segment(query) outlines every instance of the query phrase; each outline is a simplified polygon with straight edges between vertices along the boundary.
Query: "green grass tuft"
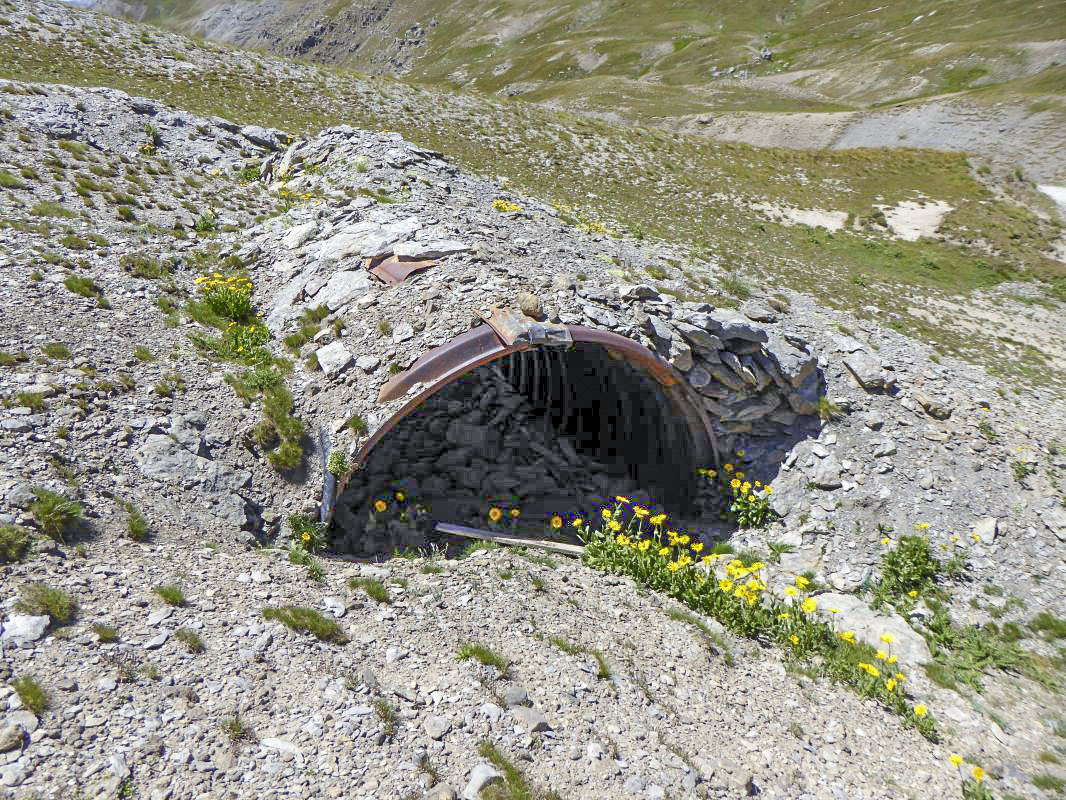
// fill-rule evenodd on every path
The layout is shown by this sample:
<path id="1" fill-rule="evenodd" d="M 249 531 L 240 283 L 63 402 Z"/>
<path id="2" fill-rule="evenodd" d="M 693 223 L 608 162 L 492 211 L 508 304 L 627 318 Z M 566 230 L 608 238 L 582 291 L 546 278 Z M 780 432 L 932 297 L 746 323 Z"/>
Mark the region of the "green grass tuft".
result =
<path id="1" fill-rule="evenodd" d="M 337 623 L 311 608 L 295 606 L 265 607 L 261 613 L 265 619 L 277 621 L 293 630 L 310 634 L 323 641 L 337 643 L 344 643 L 348 642 L 348 637 Z"/>
<path id="2" fill-rule="evenodd" d="M 153 588 L 153 592 L 163 600 L 166 604 L 177 607 L 183 606 L 186 602 L 186 598 L 182 590 L 177 585 L 161 585 Z"/>
<path id="3" fill-rule="evenodd" d="M 63 495 L 41 487 L 35 487 L 31 490 L 36 500 L 29 506 L 31 515 L 43 533 L 54 540 L 63 542 L 66 534 L 70 533 L 73 527 L 83 514 L 83 508 L 79 503 Z"/>
<path id="4" fill-rule="evenodd" d="M 49 616 L 53 624 L 62 626 L 72 621 L 78 610 L 78 605 L 72 596 L 63 590 L 40 583 L 30 583 L 22 586 L 14 608 L 21 613 L 38 616 L 45 615 Z"/>
<path id="5" fill-rule="evenodd" d="M 461 644 L 457 657 L 459 661 L 474 660 L 486 666 L 494 667 L 502 678 L 507 676 L 510 670 L 511 662 L 503 656 L 486 646 L 471 642 Z"/>
<path id="6" fill-rule="evenodd" d="M 18 677 L 10 682 L 10 686 L 16 693 L 24 706 L 38 716 L 50 706 L 50 699 L 48 694 L 33 676 L 27 674 Z"/>
<path id="7" fill-rule="evenodd" d="M 368 597 L 380 604 L 391 604 L 391 597 L 385 585 L 379 580 L 367 577 L 353 577 L 347 582 L 350 589 L 364 591 Z"/>

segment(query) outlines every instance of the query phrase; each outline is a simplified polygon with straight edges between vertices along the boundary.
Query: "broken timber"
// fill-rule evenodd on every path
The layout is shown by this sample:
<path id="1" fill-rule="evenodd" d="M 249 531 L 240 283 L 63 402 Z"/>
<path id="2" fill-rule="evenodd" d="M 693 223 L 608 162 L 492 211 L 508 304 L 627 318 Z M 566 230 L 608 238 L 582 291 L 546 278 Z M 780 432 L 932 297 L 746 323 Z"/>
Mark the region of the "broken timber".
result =
<path id="1" fill-rule="evenodd" d="M 439 532 L 479 540 L 492 542 L 500 545 L 535 548 L 577 557 L 581 556 L 583 552 L 583 546 L 553 542 L 545 540 L 525 539 L 517 537 L 497 535 L 487 531 L 449 523 L 436 523 L 435 530 Z"/>

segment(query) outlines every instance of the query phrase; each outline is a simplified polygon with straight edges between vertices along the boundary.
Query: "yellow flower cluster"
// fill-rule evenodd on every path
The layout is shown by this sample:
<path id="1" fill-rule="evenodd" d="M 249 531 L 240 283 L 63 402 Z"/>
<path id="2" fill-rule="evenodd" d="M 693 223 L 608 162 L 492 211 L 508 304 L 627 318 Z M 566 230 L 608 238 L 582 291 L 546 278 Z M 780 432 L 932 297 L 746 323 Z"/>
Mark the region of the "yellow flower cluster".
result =
<path id="1" fill-rule="evenodd" d="M 744 450 L 736 450 L 736 462 L 723 463 L 720 474 L 717 470 L 706 468 L 697 469 L 697 473 L 713 484 L 716 491 L 726 498 L 727 507 L 741 527 L 758 527 L 766 523 L 773 515 L 768 501 L 773 492 L 772 485 L 763 485 L 762 481 L 749 479 L 744 467 L 746 454 Z"/>
<path id="2" fill-rule="evenodd" d="M 508 213 L 520 211 L 521 207 L 515 203 L 502 198 L 496 198 L 492 204 L 492 209 L 500 213 Z"/>

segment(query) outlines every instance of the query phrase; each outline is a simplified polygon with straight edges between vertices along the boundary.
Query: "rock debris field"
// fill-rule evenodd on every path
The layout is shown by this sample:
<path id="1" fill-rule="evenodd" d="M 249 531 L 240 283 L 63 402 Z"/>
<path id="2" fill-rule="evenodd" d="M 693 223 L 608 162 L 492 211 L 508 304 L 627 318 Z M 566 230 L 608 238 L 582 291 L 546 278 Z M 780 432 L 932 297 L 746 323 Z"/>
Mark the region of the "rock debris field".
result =
<path id="1" fill-rule="evenodd" d="M 982 766 L 996 796 L 1047 798 L 1066 758 L 1061 694 L 1066 541 L 1066 416 L 1059 398 L 997 379 L 886 328 L 772 287 L 728 308 L 683 300 L 671 283 L 637 279 L 667 258 L 700 263 L 673 245 L 618 236 L 454 165 L 393 135 L 338 127 L 295 141 L 283 132 L 203 118 L 116 91 L 5 82 L 0 88 L 0 544 L 0 793 L 13 798 L 453 798 L 551 796 L 566 798 L 873 798 L 962 796 L 950 753 Z M 654 508 L 656 494 L 545 426 L 489 372 L 463 378 L 439 396 L 419 441 L 402 422 L 370 450 L 367 490 L 357 469 L 316 559 L 290 559 L 291 515 L 319 515 L 328 452 L 349 463 L 414 394 L 379 403 L 381 388 L 431 350 L 470 330 L 490 306 L 521 309 L 529 320 L 609 331 L 643 345 L 676 375 L 683 396 L 706 417 L 723 463 L 742 449 L 749 473 L 772 485 L 773 522 L 737 531 L 713 514 L 683 519 L 692 535 L 767 559 L 774 592 L 806 574 L 834 625 L 872 643 L 889 633 L 912 699 L 937 715 L 941 741 L 931 743 L 878 703 L 818 676 L 766 642 L 740 637 L 662 595 L 564 557 L 511 549 L 464 550 L 429 533 L 369 542 L 358 526 L 374 497 L 461 498 L 471 519 L 504 497 L 529 510 L 524 522 L 595 511 L 597 499 L 623 490 Z M 887 551 L 905 535 L 924 535 L 941 563 L 954 562 L 936 609 L 922 599 L 905 613 L 871 608 Z M 250 280 L 257 338 L 238 338 L 205 307 L 205 285 Z M 1010 670 L 999 661 L 960 667 L 963 648 L 929 632 L 937 607 L 959 629 L 1027 655 Z M 431 263 L 391 286 L 365 269 L 381 260 Z M 78 504 L 81 516 L 57 527 L 44 509 L 50 491 Z M 498 436 L 497 462 L 468 439 Z M 271 370 L 242 362 L 255 347 L 270 355 Z M 469 420 L 475 396 L 498 392 Z M 552 482 L 528 488 L 538 467 Z"/>

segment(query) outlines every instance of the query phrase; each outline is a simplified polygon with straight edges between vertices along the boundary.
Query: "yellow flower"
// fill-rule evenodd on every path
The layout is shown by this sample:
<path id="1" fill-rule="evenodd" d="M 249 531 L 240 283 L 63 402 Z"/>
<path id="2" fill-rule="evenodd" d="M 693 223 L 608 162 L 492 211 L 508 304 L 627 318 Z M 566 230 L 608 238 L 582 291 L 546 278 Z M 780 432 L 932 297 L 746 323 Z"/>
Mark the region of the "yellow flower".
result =
<path id="1" fill-rule="evenodd" d="M 928 711 L 927 707 L 923 704 L 919 704 L 914 707 L 914 712 L 917 717 L 923 718 L 927 715 Z"/>
<path id="2" fill-rule="evenodd" d="M 696 553 L 700 553 L 704 548 L 704 544 L 701 542 L 696 542 L 691 545 L 691 550 Z"/>
<path id="3" fill-rule="evenodd" d="M 681 564 L 678 562 L 669 562 L 668 569 L 672 572 L 676 572 L 681 568 Z"/>
<path id="4" fill-rule="evenodd" d="M 979 783 L 985 778 L 986 774 L 985 770 L 978 766 L 975 766 L 972 771 L 972 776 L 975 781 Z"/>
<path id="5" fill-rule="evenodd" d="M 917 598 L 919 594 L 917 590 L 912 590 L 907 593 L 910 598 Z"/>
<path id="6" fill-rule="evenodd" d="M 773 489 L 771 485 L 766 485 L 764 488 L 764 493 L 768 495 L 773 493 Z"/>
<path id="7" fill-rule="evenodd" d="M 846 642 L 855 643 L 855 636 L 853 632 L 848 631 L 837 635 L 839 636 L 837 637 Z"/>
<path id="8" fill-rule="evenodd" d="M 609 520 L 613 518 L 613 513 L 608 509 L 601 509 L 601 517 L 605 520 Z"/>
<path id="9" fill-rule="evenodd" d="M 719 588 L 724 592 L 730 592 L 734 586 L 733 582 L 727 579 L 724 579 L 719 582 Z"/>
<path id="10" fill-rule="evenodd" d="M 754 485 L 756 488 L 760 488 L 762 484 L 761 485 L 761 481 L 757 481 L 759 480 L 755 481 Z"/>
<path id="11" fill-rule="evenodd" d="M 741 489 L 743 493 L 749 493 L 753 485 L 749 482 L 746 481 L 742 484 Z M 738 475 L 739 477 L 739 472 Z"/>
<path id="12" fill-rule="evenodd" d="M 795 578 L 795 584 L 801 588 L 805 588 L 809 587 L 810 583 L 808 579 L 801 575 Z"/>
<path id="13" fill-rule="evenodd" d="M 387 503 L 382 499 L 378 499 L 374 504 L 374 508 L 378 513 L 382 513 L 386 511 L 388 507 Z"/>
<path id="14" fill-rule="evenodd" d="M 607 526 L 612 532 L 616 532 L 620 530 L 622 526 L 617 520 L 612 519 L 608 522 Z"/>
<path id="15" fill-rule="evenodd" d="M 881 544 L 883 545 L 887 545 L 891 542 L 890 541 L 889 537 L 885 537 L 881 539 Z"/>
<path id="16" fill-rule="evenodd" d="M 893 643 L 894 639 L 890 634 L 882 634 L 879 638 L 880 641 L 889 644 Z"/>
<path id="17" fill-rule="evenodd" d="M 972 539 L 976 542 L 980 542 L 981 541 L 980 536 L 976 532 L 972 532 L 971 535 Z"/>
<path id="18" fill-rule="evenodd" d="M 904 674 L 900 673 L 896 673 L 894 676 L 895 679 L 900 682 L 904 682 L 906 679 Z"/>
<path id="19" fill-rule="evenodd" d="M 645 539 L 639 543 L 638 548 L 641 552 L 646 552 L 649 548 L 651 543 L 650 540 Z"/>
<path id="20" fill-rule="evenodd" d="M 618 502 L 624 504 L 631 504 L 631 502 L 628 498 L 621 496 L 616 496 L 615 499 Z"/>
<path id="21" fill-rule="evenodd" d="M 743 458 L 745 455 L 745 451 L 743 450 L 737 450 L 735 455 L 739 458 Z"/>
<path id="22" fill-rule="evenodd" d="M 794 635 L 793 634 L 790 638 L 791 643 L 795 646 L 799 644 L 799 640 L 798 636 Z"/>
<path id="23" fill-rule="evenodd" d="M 658 551 L 658 555 L 662 557 L 666 557 L 670 555 L 670 547 L 663 547 Z"/>
<path id="24" fill-rule="evenodd" d="M 736 473 L 736 477 L 743 480 L 746 474 L 740 471 L 737 471 Z"/>
<path id="25" fill-rule="evenodd" d="M 817 606 L 816 601 L 812 598 L 808 597 L 801 605 L 801 610 L 808 614 L 812 613 L 816 610 Z"/>
<path id="26" fill-rule="evenodd" d="M 894 664 L 898 661 L 897 656 L 893 654 L 889 656 L 889 657 L 886 661 L 887 664 Z"/>
<path id="27" fill-rule="evenodd" d="M 678 543 L 681 545 L 688 545 L 691 540 L 688 534 L 678 537 Z"/>
<path id="28" fill-rule="evenodd" d="M 963 763 L 964 759 L 957 754 L 951 754 L 948 759 L 952 766 L 957 768 Z"/>
<path id="29" fill-rule="evenodd" d="M 306 542 L 310 541 L 311 537 L 309 533 L 305 532 L 306 533 L 303 533 L 301 537 L 304 542 Z"/>
<path id="30" fill-rule="evenodd" d="M 558 515 L 555 515 L 551 518 L 550 523 L 552 530 L 557 530 L 561 529 L 563 525 L 563 521 L 562 517 Z"/>
<path id="31" fill-rule="evenodd" d="M 651 517 L 649 521 L 651 524 L 657 527 L 663 525 L 666 520 L 666 514 L 658 514 L 658 515 Z"/>
<path id="32" fill-rule="evenodd" d="M 875 657 L 880 660 L 886 660 L 889 655 L 886 650 L 880 649 L 876 651 Z"/>
<path id="33" fill-rule="evenodd" d="M 580 518 L 576 518 L 571 523 L 574 528 L 580 528 L 583 524 L 583 520 Z"/>
<path id="34" fill-rule="evenodd" d="M 787 612 L 783 612 L 778 615 L 778 619 L 786 620 L 791 618 L 791 615 Z"/>
<path id="35" fill-rule="evenodd" d="M 890 678 L 886 682 L 886 686 L 887 690 L 891 692 L 895 689 L 896 685 L 896 681 Z"/>
<path id="36" fill-rule="evenodd" d="M 736 489 L 740 488 L 741 482 L 739 479 L 733 478 L 730 483 L 731 488 Z"/>
<path id="37" fill-rule="evenodd" d="M 643 520 L 644 518 L 648 516 L 649 512 L 648 510 L 642 507 L 638 506 L 634 506 L 633 511 L 634 515 L 639 519 Z"/>
<path id="38" fill-rule="evenodd" d="M 521 514 L 520 510 L 516 508 L 512 508 L 509 513 L 512 519 L 517 519 Z"/>
<path id="39" fill-rule="evenodd" d="M 789 586 L 785 588 L 784 593 L 787 597 L 795 597 L 799 594 L 798 590 L 794 587 Z"/>
<path id="40" fill-rule="evenodd" d="M 723 470 L 728 473 L 732 472 L 734 468 L 733 464 L 728 463 L 722 466 Z"/>
<path id="41" fill-rule="evenodd" d="M 617 543 L 623 546 L 628 545 L 631 541 L 629 537 L 624 534 L 619 534 L 616 538 Z"/>
<path id="42" fill-rule="evenodd" d="M 491 507 L 488 513 L 489 520 L 493 522 L 498 522 L 502 518 L 503 514 L 502 510 L 497 507 Z"/>
<path id="43" fill-rule="evenodd" d="M 394 494 L 395 499 L 399 502 L 403 502 L 406 498 L 404 493 L 399 491 Z"/>

